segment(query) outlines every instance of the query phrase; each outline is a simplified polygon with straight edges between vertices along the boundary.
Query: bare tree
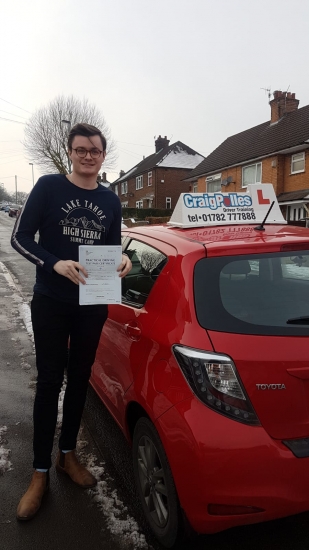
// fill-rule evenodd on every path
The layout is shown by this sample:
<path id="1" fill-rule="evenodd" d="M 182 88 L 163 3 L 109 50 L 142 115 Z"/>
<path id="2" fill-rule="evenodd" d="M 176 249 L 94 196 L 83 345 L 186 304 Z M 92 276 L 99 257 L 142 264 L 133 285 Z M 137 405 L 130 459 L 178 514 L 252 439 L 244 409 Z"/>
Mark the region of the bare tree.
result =
<path id="1" fill-rule="evenodd" d="M 114 167 L 117 157 L 115 141 L 112 139 L 110 130 L 102 114 L 95 105 L 89 103 L 87 99 L 80 100 L 73 96 L 58 96 L 45 107 L 38 109 L 26 124 L 24 145 L 30 160 L 43 169 L 44 173 L 54 173 L 56 169 L 60 173 L 69 173 L 69 166 L 67 148 L 68 124 L 62 123 L 63 120 L 70 121 L 71 126 L 83 122 L 94 125 L 101 130 L 107 141 L 107 155 L 103 166 L 105 171 Z"/>
<path id="2" fill-rule="evenodd" d="M 15 192 L 11 194 L 11 200 L 14 204 L 16 202 L 17 204 L 22 205 L 23 205 L 27 198 L 28 194 L 28 193 L 20 191 L 16 191 L 18 192 L 16 194 Z"/>
<path id="3" fill-rule="evenodd" d="M 4 184 L 3 187 L 0 183 L 0 202 L 10 202 L 11 200 L 11 196 L 8 192 L 4 187 Z"/>

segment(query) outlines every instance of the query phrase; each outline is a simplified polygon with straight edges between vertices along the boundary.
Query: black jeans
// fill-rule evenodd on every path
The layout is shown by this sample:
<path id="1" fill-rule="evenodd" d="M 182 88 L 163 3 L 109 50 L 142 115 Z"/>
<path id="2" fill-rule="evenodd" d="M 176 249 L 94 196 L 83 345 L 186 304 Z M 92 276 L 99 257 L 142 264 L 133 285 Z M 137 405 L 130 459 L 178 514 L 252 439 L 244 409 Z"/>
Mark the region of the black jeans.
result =
<path id="1" fill-rule="evenodd" d="M 102 329 L 107 316 L 107 306 L 102 305 L 90 306 L 80 306 L 54 300 L 44 295 L 35 293 L 31 303 L 31 311 L 36 353 L 36 359 L 38 374 L 33 416 L 34 422 L 34 438 L 33 443 L 34 457 L 33 468 L 50 468 L 52 451 L 58 412 L 58 400 L 63 381 L 65 367 L 67 367 L 67 383 L 63 405 L 63 416 L 59 448 L 65 450 L 75 449 L 77 437 L 87 393 L 88 383 Z M 69 350 L 68 355 L 68 343 L 70 339 Z"/>

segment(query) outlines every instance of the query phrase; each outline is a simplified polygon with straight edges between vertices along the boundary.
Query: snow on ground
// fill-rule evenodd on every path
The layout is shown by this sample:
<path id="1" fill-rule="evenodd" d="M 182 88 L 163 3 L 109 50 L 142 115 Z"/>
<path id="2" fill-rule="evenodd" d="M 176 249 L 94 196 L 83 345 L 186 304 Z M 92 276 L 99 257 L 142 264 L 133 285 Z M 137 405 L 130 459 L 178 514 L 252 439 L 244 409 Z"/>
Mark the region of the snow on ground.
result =
<path id="1" fill-rule="evenodd" d="M 118 497 L 117 490 L 111 488 L 111 482 L 114 480 L 106 474 L 104 467 L 104 463 L 98 466 L 96 457 L 91 454 L 85 454 L 84 449 L 88 442 L 83 441 L 79 441 L 78 446 L 79 454 L 82 458 L 87 468 L 96 478 L 98 482 L 96 487 L 89 491 L 93 500 L 99 507 L 107 521 L 107 527 L 113 535 L 119 536 L 124 548 L 145 549 L 149 548 L 144 535 L 139 531 L 139 527 L 135 519 L 128 514 L 127 508 L 124 504 Z"/>
<path id="2" fill-rule="evenodd" d="M 7 427 L 5 426 L 0 426 L 0 475 L 2 475 L 7 471 L 12 470 L 12 464 L 10 460 L 9 459 L 11 453 L 10 449 L 8 449 L 4 447 L 4 440 L 3 436 L 7 431 Z"/>
<path id="3" fill-rule="evenodd" d="M 113 535 L 119 536 L 125 548 L 144 549 L 149 549 L 148 545 L 143 534 L 139 532 L 139 527 L 135 520 L 127 513 L 127 509 L 122 501 L 118 498 L 117 491 L 111 487 L 112 478 L 107 475 L 104 468 L 104 462 L 97 463 L 97 458 L 92 454 L 87 454 L 86 449 L 88 442 L 83 435 L 83 428 L 80 429 L 77 445 L 77 451 L 81 461 L 87 468 L 94 475 L 98 482 L 95 488 L 88 491 L 92 499 L 99 507 L 107 521 L 107 527 Z M 60 430 L 63 416 L 63 402 L 66 386 L 66 377 L 60 392 L 58 404 L 58 410 L 57 429 Z"/>
<path id="4" fill-rule="evenodd" d="M 88 445 L 87 441 L 81 438 L 83 430 L 81 428 L 77 445 L 77 451 L 83 462 L 96 478 L 98 482 L 97 486 L 93 489 L 88 491 L 92 499 L 99 507 L 107 521 L 107 526 L 112 534 L 119 537 L 124 549 L 132 548 L 137 549 L 148 549 L 149 547 L 143 534 L 139 532 L 139 527 L 135 520 L 127 513 L 127 509 L 124 504 L 118 497 L 116 489 L 112 488 L 112 479 L 106 473 L 102 462 L 98 465 L 96 457 L 92 454 L 86 454 L 85 449 Z M 33 339 L 30 310 L 29 306 L 23 300 L 17 285 L 4 265 L 0 261 L 0 267 L 11 290 L 15 291 L 12 296 L 14 301 L 18 303 L 20 315 L 26 327 L 29 336 Z M 9 459 L 11 453 L 10 449 L 4 448 L 4 440 L 3 436 L 7 430 L 6 426 L 0 426 L 0 476 L 12 469 L 12 464 Z M 63 413 L 63 403 L 67 380 L 65 376 L 59 396 L 58 406 L 57 431 L 59 432 L 62 423 Z M 35 388 L 37 381 L 30 381 L 29 386 Z M 25 362 L 21 362 L 24 369 L 28 366 Z"/>

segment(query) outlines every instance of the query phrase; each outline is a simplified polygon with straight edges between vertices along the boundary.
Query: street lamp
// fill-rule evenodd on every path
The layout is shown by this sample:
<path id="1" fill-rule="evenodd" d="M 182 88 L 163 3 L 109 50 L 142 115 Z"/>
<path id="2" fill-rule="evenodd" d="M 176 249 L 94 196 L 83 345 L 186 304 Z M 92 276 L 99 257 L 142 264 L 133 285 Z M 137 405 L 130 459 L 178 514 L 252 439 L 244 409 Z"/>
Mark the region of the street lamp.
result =
<path id="1" fill-rule="evenodd" d="M 34 167 L 33 163 L 30 163 L 28 164 L 32 166 L 32 174 L 33 188 L 34 186 Z"/>
<path id="2" fill-rule="evenodd" d="M 67 120 L 61 120 L 62 123 L 67 125 L 68 129 L 68 134 L 70 133 L 71 127 L 71 121 Z M 68 153 L 67 151 L 67 155 L 68 163 L 69 173 L 71 173 L 71 161 Z"/>

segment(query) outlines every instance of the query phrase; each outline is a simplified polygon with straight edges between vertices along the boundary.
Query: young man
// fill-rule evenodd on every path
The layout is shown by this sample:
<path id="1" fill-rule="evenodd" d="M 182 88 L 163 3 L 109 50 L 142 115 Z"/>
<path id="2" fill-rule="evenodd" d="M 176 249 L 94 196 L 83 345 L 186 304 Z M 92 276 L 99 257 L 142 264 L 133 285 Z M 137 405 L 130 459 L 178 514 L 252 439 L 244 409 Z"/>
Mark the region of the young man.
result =
<path id="1" fill-rule="evenodd" d="M 68 140 L 68 150 L 73 169 L 71 174 L 46 175 L 40 178 L 30 194 L 14 227 L 11 244 L 20 254 L 37 265 L 36 280 L 31 307 L 38 375 L 34 408 L 34 438 L 33 443 L 34 457 L 32 482 L 17 507 L 17 520 L 31 520 L 39 509 L 43 496 L 49 486 L 49 471 L 58 410 L 58 399 L 64 376 L 64 370 L 67 366 L 67 384 L 63 405 L 63 418 L 56 467 L 57 471 L 66 474 L 83 489 L 93 487 L 97 482 L 90 472 L 79 463 L 75 455 L 76 442 L 87 392 L 88 383 L 100 336 L 107 314 L 107 305 L 79 305 L 79 284 L 84 284 L 88 273 L 78 261 L 78 245 L 121 245 L 121 206 L 118 197 L 111 191 L 97 183 L 97 176 L 106 155 L 106 140 L 98 128 L 87 124 L 77 124 L 71 129 Z M 124 277 L 132 267 L 129 257 L 122 255 L 122 262 L 118 269 L 120 277 Z M 35 234 L 39 230 L 39 242 L 35 242 Z M 69 338 L 70 342 L 69 359 L 67 353 Z"/>

